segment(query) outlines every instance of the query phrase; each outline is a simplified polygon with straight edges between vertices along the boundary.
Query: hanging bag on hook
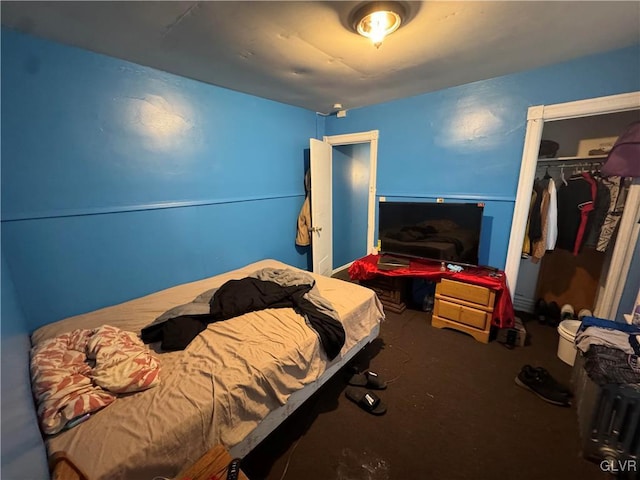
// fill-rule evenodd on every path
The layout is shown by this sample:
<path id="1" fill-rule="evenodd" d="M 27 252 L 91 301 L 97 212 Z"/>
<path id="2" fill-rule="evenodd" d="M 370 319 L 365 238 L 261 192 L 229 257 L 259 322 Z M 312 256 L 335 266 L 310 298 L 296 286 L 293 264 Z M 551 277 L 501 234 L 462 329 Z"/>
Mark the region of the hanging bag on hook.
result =
<path id="1" fill-rule="evenodd" d="M 600 172 L 602 176 L 607 177 L 611 176 L 632 177 L 640 177 L 640 120 L 631 124 L 619 137 L 612 148 Z"/>

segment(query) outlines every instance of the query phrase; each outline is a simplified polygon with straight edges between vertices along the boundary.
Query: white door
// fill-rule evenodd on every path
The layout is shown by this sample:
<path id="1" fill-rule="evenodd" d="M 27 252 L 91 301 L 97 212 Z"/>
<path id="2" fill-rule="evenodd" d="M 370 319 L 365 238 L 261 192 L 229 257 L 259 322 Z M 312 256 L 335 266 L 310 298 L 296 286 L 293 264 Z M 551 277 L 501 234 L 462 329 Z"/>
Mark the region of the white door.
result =
<path id="1" fill-rule="evenodd" d="M 312 218 L 311 239 L 313 267 L 313 272 L 327 276 L 331 276 L 333 267 L 332 228 L 332 145 L 315 139 L 310 139 L 311 200 L 311 214 Z"/>

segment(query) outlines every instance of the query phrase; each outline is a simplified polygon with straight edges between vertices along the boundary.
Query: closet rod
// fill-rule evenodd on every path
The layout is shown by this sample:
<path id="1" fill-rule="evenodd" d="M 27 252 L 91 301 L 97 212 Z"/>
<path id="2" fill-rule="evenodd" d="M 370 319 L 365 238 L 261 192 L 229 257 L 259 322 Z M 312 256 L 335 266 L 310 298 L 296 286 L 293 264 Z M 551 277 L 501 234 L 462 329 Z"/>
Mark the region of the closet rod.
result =
<path id="1" fill-rule="evenodd" d="M 573 163 L 579 162 L 592 163 L 598 162 L 601 163 L 606 161 L 609 155 L 599 155 L 597 156 L 582 156 L 566 157 L 544 158 L 540 158 L 536 161 L 540 162 L 551 163 L 556 163 L 560 164 L 572 162 Z"/>
<path id="2" fill-rule="evenodd" d="M 604 155 L 591 155 L 587 156 L 583 155 L 577 156 L 571 156 L 547 158 L 539 158 L 538 161 L 551 162 L 569 162 L 567 161 L 579 162 L 604 161 L 608 158 L 608 154 Z"/>
<path id="3" fill-rule="evenodd" d="M 590 167 L 596 165 L 600 165 L 604 163 L 604 160 L 589 161 L 577 162 L 570 162 L 540 163 L 544 161 L 539 160 L 537 166 L 538 168 L 542 167 L 549 168 L 553 167 L 556 168 L 561 168 L 584 167 Z"/>

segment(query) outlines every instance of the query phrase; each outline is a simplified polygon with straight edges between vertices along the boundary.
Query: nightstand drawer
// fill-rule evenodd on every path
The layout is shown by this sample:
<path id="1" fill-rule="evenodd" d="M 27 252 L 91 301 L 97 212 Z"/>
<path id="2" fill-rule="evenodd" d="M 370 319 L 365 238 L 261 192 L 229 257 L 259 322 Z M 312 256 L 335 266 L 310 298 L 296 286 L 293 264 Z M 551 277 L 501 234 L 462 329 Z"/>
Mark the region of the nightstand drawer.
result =
<path id="1" fill-rule="evenodd" d="M 443 278 L 437 286 L 437 293 L 447 296 L 484 306 L 491 304 L 493 300 L 492 290 L 485 287 L 455 281 Z"/>
<path id="2" fill-rule="evenodd" d="M 490 318 L 490 314 L 487 312 L 471 308 L 439 299 L 436 299 L 434 311 L 434 315 L 446 319 L 451 320 L 483 330 L 484 330 Z"/>

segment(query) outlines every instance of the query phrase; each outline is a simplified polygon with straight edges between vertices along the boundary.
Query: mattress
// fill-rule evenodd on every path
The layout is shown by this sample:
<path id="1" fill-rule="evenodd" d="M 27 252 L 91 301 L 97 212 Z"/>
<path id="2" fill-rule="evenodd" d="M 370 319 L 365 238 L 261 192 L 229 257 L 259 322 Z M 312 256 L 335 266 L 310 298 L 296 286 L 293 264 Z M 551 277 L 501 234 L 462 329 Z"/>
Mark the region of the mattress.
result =
<path id="1" fill-rule="evenodd" d="M 160 385 L 147 391 L 123 396 L 78 426 L 46 439 L 49 454 L 63 450 L 94 480 L 139 479 L 157 476 L 172 477 L 217 443 L 231 448 L 239 444 L 272 411 L 284 405 L 291 394 L 316 381 L 326 369 L 339 362 L 342 356 L 378 327 L 384 316 L 380 303 L 372 291 L 356 284 L 313 274 L 320 294 L 332 303 L 346 331 L 346 341 L 338 357 L 330 362 L 321 346 L 317 335 L 292 308 L 268 309 L 211 324 L 181 352 L 152 352 L 161 362 Z M 32 345 L 73 329 L 98 327 L 106 324 L 137 333 L 170 308 L 190 302 L 200 294 L 229 280 L 243 278 L 262 268 L 294 268 L 274 260 L 264 260 L 218 276 L 174 287 L 117 305 L 73 317 L 41 327 L 32 334 Z"/>

